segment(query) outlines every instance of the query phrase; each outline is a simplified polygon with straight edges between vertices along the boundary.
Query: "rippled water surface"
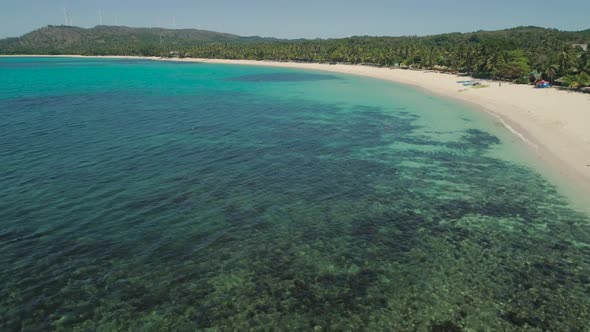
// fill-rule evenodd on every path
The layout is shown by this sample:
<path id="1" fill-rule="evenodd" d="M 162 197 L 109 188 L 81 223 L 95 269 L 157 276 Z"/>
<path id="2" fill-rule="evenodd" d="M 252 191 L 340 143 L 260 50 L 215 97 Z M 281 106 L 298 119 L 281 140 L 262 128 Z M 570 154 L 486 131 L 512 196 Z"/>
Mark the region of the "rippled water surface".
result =
<path id="1" fill-rule="evenodd" d="M 572 210 L 554 187 L 519 159 L 510 137 L 496 124 L 464 107 L 399 85 L 357 77 L 273 68 L 110 60 L 22 58 L 0 60 L 0 330 L 107 330 L 187 331 L 198 330 L 318 330 L 477 331 L 482 330 L 584 331 L 590 319 L 590 230 L 588 217 Z"/>

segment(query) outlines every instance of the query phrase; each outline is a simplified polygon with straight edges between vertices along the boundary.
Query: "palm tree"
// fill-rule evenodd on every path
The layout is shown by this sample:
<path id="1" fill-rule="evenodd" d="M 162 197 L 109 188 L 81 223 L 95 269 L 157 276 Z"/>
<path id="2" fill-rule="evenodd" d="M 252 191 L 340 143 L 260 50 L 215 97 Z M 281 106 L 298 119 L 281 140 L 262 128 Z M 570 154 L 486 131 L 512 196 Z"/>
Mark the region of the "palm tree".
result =
<path id="1" fill-rule="evenodd" d="M 590 74 L 590 47 L 586 52 L 582 53 L 582 54 L 580 58 L 580 69 Z"/>
<path id="2" fill-rule="evenodd" d="M 461 70 L 461 56 L 463 47 L 461 44 L 460 46 L 451 48 L 447 54 L 448 64 L 452 69 L 452 70 L 459 71 Z"/>
<path id="3" fill-rule="evenodd" d="M 551 64 L 546 68 L 545 73 L 552 83 L 553 83 L 554 79 L 557 74 L 558 69 L 559 71 L 559 66 L 555 64 Z"/>
<path id="4" fill-rule="evenodd" d="M 495 76 L 495 73 L 497 68 L 500 61 L 499 56 L 497 52 L 493 52 L 490 56 L 489 55 L 485 61 L 484 69 L 488 72 Z"/>
<path id="5" fill-rule="evenodd" d="M 575 68 L 576 64 L 576 56 L 574 52 L 574 49 L 569 45 L 565 45 L 559 54 L 559 59 L 561 67 L 561 71 L 563 75 L 565 75 L 573 68 Z"/>

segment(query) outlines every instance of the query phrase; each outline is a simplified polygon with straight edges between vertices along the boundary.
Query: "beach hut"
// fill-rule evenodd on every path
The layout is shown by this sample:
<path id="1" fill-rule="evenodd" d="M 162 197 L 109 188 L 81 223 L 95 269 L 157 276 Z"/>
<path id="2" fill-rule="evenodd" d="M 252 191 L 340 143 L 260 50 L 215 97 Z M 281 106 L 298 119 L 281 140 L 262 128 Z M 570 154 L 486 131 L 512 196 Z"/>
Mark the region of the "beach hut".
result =
<path id="1" fill-rule="evenodd" d="M 551 87 L 551 83 L 547 81 L 543 80 L 539 81 L 535 84 L 536 89 L 537 88 L 549 88 Z"/>

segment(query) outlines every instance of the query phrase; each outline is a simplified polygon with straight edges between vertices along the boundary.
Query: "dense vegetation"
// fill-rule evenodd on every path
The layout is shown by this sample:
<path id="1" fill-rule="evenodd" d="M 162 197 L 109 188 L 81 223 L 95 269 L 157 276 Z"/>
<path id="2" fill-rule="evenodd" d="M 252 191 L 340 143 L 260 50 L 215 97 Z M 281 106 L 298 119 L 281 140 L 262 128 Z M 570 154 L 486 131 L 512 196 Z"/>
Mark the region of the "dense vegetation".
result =
<path id="1" fill-rule="evenodd" d="M 159 28 L 134 28 L 119 26 L 98 26 L 88 29 L 69 26 L 48 26 L 29 33 L 17 38 L 11 38 L 0 40 L 0 54 L 48 54 L 52 55 L 69 54 L 98 55 L 126 55 L 157 56 L 169 54 L 170 50 L 188 49 L 198 44 L 249 42 L 256 42 L 264 39 L 259 37 L 241 37 L 236 35 L 193 29 L 181 29 L 175 30 Z"/>
<path id="2" fill-rule="evenodd" d="M 49 26 L 17 38 L 0 40 L 0 54 L 64 54 L 170 56 L 172 50 L 183 56 L 211 58 L 342 63 L 364 64 L 382 66 L 396 66 L 468 73 L 478 77 L 505 79 L 524 83 L 541 78 L 553 81 L 559 78 L 562 84 L 576 88 L 590 85 L 590 51 L 581 46 L 590 43 L 590 30 L 571 32 L 533 27 L 522 27 L 498 31 L 481 31 L 470 33 L 454 33 L 420 37 L 356 37 L 322 40 L 284 40 L 254 37 L 247 37 L 197 30 L 174 30 L 155 28 L 135 28 L 100 26 L 90 29 L 61 26 Z"/>

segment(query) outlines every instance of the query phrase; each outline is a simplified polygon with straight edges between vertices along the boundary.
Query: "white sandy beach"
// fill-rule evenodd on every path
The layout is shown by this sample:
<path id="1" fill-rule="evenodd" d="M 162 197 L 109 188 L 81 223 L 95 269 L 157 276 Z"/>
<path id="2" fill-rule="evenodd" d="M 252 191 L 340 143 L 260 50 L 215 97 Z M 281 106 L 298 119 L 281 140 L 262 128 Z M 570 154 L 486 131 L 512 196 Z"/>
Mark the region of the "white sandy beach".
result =
<path id="1" fill-rule="evenodd" d="M 151 60 L 186 61 L 221 64 L 234 64 L 296 68 L 359 75 L 416 86 L 436 95 L 454 99 L 471 104 L 495 117 L 518 137 L 530 145 L 539 166 L 556 172 L 579 192 L 590 193 L 590 95 L 553 89 L 535 89 L 531 86 L 503 83 L 501 88 L 497 82 L 486 82 L 487 88 L 475 89 L 457 84 L 458 80 L 468 80 L 472 78 L 435 72 L 381 68 L 357 65 L 278 62 L 239 60 L 222 60 L 187 58 L 183 59 L 162 59 L 154 57 L 144 57 Z M 136 58 L 134 57 L 108 57 L 112 58 Z"/>

